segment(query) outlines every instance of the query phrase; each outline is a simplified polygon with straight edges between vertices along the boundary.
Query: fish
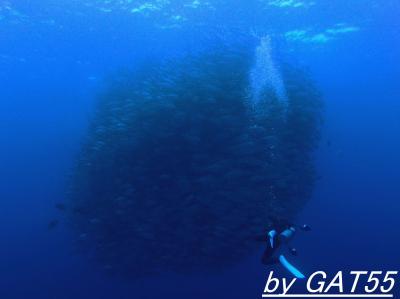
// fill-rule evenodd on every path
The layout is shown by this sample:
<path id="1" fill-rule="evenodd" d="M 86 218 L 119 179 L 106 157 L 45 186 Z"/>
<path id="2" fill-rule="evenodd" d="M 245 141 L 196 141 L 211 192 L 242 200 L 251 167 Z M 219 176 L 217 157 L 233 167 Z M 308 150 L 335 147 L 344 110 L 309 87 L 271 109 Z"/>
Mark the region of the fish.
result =
<path id="1" fill-rule="evenodd" d="M 51 220 L 48 224 L 48 229 L 51 230 L 58 226 L 59 222 L 59 220 L 55 219 Z"/>
<path id="2" fill-rule="evenodd" d="M 62 203 L 56 203 L 55 206 L 55 208 L 61 211 L 65 211 L 66 209 L 66 205 Z"/>

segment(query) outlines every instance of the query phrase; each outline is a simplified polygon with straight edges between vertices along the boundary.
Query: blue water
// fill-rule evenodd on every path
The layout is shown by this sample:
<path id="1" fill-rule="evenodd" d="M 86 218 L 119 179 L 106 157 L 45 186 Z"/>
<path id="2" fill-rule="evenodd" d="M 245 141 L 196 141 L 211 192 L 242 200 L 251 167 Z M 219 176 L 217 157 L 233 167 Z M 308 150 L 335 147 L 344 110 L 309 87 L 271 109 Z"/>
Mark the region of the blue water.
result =
<path id="1" fill-rule="evenodd" d="M 54 204 L 65 200 L 68 178 L 90 121 L 94 116 L 95 99 L 106 77 L 120 68 L 128 68 L 151 57 L 166 57 L 194 51 L 213 44 L 215 35 L 231 41 L 242 37 L 230 34 L 232 28 L 243 34 L 270 35 L 274 41 L 276 56 L 308 70 L 322 94 L 325 104 L 322 137 L 316 156 L 319 178 L 312 196 L 297 217 L 297 223 L 308 223 L 313 231 L 300 236 L 294 241 L 299 253 L 295 264 L 308 274 L 321 269 L 333 274 L 340 270 L 399 270 L 400 184 L 400 23 L 398 19 L 400 4 L 397 0 L 276 1 L 151 1 L 147 2 L 133 1 L 46 1 L 35 3 L 28 1 L 0 1 L 0 239 L 0 298 L 186 298 L 260 298 L 270 269 L 259 263 L 261 251 L 224 270 L 205 274 L 165 274 L 133 281 L 99 271 L 92 263 L 75 250 L 71 229 L 60 211 L 54 210 Z M 55 218 L 62 220 L 55 230 L 47 230 L 48 221 Z"/>

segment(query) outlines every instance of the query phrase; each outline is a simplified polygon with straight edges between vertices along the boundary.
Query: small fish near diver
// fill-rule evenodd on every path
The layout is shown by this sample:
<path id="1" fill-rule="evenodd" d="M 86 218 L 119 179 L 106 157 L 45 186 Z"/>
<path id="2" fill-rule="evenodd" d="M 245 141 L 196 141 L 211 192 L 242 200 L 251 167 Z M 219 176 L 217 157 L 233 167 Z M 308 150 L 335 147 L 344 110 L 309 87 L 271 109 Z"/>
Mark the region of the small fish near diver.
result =
<path id="1" fill-rule="evenodd" d="M 282 247 L 285 246 L 289 249 L 289 251 L 293 256 L 297 256 L 297 252 L 296 248 L 290 246 L 290 242 L 293 238 L 298 228 L 299 229 L 306 232 L 311 230 L 310 226 L 306 224 L 298 226 L 292 224 L 276 225 L 268 231 L 266 235 L 261 236 L 256 239 L 262 241 L 266 241 L 267 246 L 264 252 L 261 260 L 264 265 L 271 265 L 279 263 L 294 276 L 300 279 L 304 279 L 305 275 L 288 261 L 284 255 L 279 252 Z"/>
<path id="2" fill-rule="evenodd" d="M 55 219 L 54 219 L 50 221 L 47 226 L 49 230 L 51 230 L 57 227 L 59 223 L 59 220 Z"/>

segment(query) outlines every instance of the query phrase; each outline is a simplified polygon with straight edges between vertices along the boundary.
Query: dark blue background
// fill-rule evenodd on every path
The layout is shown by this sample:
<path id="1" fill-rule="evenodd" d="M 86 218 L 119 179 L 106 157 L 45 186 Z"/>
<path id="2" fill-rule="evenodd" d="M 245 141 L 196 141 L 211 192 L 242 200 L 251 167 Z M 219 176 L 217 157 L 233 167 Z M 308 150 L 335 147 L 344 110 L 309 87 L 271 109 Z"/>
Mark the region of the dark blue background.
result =
<path id="1" fill-rule="evenodd" d="M 200 46 L 194 33 L 196 22 L 188 20 L 181 29 L 161 30 L 152 25 L 162 21 L 155 18 L 138 18 L 123 12 L 102 13 L 76 2 L 46 1 L 35 3 L 28 1 L 14 1 L 9 5 L 25 15 L 20 17 L 0 10 L 0 32 L 0 298 L 157 298 L 260 298 L 269 270 L 259 263 L 259 255 L 250 257 L 233 268 L 213 275 L 195 275 L 188 277 L 166 275 L 137 282 L 125 281 L 96 272 L 86 260 L 74 252 L 71 235 L 65 222 L 52 232 L 47 230 L 48 221 L 59 216 L 53 206 L 64 199 L 67 179 L 92 112 L 94 95 L 101 89 L 102 78 L 120 67 L 132 66 L 138 61 L 152 55 L 166 55 Z M 298 223 L 307 222 L 313 227 L 312 233 L 300 235 L 295 242 L 300 254 L 294 263 L 307 273 L 322 269 L 334 274 L 337 270 L 399 270 L 400 202 L 400 54 L 399 1 L 321 1 L 306 9 L 267 10 L 264 15 L 247 1 L 242 0 L 231 3 L 215 2 L 217 12 L 196 14 L 194 20 L 204 20 L 209 28 L 222 25 L 240 27 L 244 32 L 256 27 L 258 31 L 272 33 L 276 38 L 277 51 L 284 59 L 308 68 L 323 94 L 326 104 L 323 137 L 317 156 L 318 169 L 321 175 L 313 197 L 299 215 Z M 289 42 L 279 37 L 286 31 L 298 28 L 312 28 L 319 31 L 340 22 L 358 26 L 360 31 L 341 35 L 325 44 Z"/>

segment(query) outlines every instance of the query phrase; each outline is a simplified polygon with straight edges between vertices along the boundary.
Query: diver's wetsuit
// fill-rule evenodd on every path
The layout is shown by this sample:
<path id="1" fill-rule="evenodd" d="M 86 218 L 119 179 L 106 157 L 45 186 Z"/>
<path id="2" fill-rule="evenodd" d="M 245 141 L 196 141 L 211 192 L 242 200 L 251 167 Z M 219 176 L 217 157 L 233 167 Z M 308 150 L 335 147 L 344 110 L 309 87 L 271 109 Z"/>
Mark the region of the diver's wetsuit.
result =
<path id="1" fill-rule="evenodd" d="M 278 230 L 272 230 L 266 235 L 265 240 L 267 245 L 265 249 L 261 260 L 263 264 L 268 265 L 274 264 L 278 262 L 279 262 L 279 260 L 275 253 L 279 249 L 282 244 L 282 243 L 286 243 L 282 240 L 282 234 L 287 231 L 293 229 L 293 234 L 294 232 L 294 227 L 290 225 L 287 226 L 285 226 L 282 230 L 282 228 Z M 272 232 L 274 232 L 274 236 L 269 235 Z M 273 241 L 270 241 L 272 237 Z"/>
<path id="2" fill-rule="evenodd" d="M 261 259 L 262 263 L 266 265 L 271 265 L 276 263 L 279 262 L 279 261 L 275 254 L 276 250 L 280 247 L 280 241 L 278 240 L 276 240 L 274 247 L 271 247 L 270 243 L 268 242 L 267 241 L 267 245 L 266 249 L 265 249 Z"/>
<path id="3" fill-rule="evenodd" d="M 265 235 L 257 240 L 265 241 L 267 246 L 264 252 L 261 260 L 263 264 L 267 265 L 271 265 L 279 262 L 290 272 L 296 277 L 302 279 L 306 277 L 303 274 L 291 264 L 290 264 L 282 254 L 276 254 L 276 251 L 284 244 L 288 244 L 293 237 L 296 231 L 295 225 L 286 225 L 282 227 L 278 230 L 276 229 L 272 229 Z M 309 225 L 304 225 L 298 228 L 302 229 L 300 230 L 309 231 L 310 229 Z M 288 247 L 292 255 L 297 255 L 296 249 Z"/>

